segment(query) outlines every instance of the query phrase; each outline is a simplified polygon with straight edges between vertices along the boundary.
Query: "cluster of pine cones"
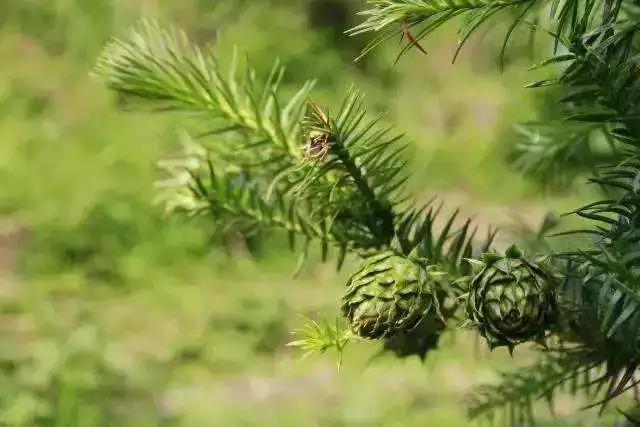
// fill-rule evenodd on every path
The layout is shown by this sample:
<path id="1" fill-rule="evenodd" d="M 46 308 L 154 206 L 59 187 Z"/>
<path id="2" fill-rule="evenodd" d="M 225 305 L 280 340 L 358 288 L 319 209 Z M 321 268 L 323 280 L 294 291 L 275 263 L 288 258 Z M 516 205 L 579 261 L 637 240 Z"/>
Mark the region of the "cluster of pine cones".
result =
<path id="1" fill-rule="evenodd" d="M 387 252 L 368 258 L 364 263 L 348 280 L 342 304 L 342 311 L 354 333 L 365 339 L 385 339 L 385 348 L 403 356 L 415 354 L 423 358 L 430 349 L 436 346 L 446 321 L 457 316 L 465 323 L 475 326 L 491 348 L 505 345 L 511 352 L 518 343 L 543 339 L 552 325 L 556 316 L 556 304 L 554 278 L 545 264 L 528 260 L 516 247 L 512 247 L 504 254 L 485 254 L 477 267 L 473 276 L 452 282 L 448 274 L 424 259 Z"/>

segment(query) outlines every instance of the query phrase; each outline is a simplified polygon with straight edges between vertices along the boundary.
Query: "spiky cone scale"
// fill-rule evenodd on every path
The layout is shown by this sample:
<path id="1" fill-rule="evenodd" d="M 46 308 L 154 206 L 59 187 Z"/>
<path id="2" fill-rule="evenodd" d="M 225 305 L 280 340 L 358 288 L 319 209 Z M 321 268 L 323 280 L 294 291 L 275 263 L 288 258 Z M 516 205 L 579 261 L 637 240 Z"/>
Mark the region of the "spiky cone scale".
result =
<path id="1" fill-rule="evenodd" d="M 507 346 L 510 352 L 520 343 L 544 338 L 546 331 L 550 328 L 555 317 L 555 295 L 553 287 L 554 278 L 543 266 L 529 261 L 513 246 L 504 257 L 494 254 L 485 256 L 483 266 L 471 281 L 466 309 L 468 317 L 477 327 L 491 349 L 500 346 Z"/>
<path id="2" fill-rule="evenodd" d="M 439 313 L 438 303 L 434 287 L 436 274 L 431 273 L 424 262 L 399 255 L 393 252 L 386 252 L 368 259 L 361 268 L 352 275 L 347 283 L 347 288 L 343 298 L 342 311 L 355 334 L 364 338 L 377 339 L 392 335 L 399 332 L 414 330 L 428 314 Z"/>

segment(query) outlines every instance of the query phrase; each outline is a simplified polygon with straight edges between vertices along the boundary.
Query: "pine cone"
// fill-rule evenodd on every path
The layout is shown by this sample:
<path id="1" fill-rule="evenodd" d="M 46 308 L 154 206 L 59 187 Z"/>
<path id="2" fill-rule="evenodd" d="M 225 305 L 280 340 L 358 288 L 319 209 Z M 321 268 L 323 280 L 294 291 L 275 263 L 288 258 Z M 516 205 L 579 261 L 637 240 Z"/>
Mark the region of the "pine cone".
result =
<path id="1" fill-rule="evenodd" d="M 515 345 L 529 340 L 543 338 L 554 317 L 555 301 L 552 285 L 553 277 L 540 266 L 525 260 L 518 248 L 512 247 L 507 252 L 506 256 L 493 255 L 485 256 L 485 264 L 481 271 L 473 278 L 467 303 L 467 315 L 479 328 L 481 334 L 487 341 L 490 347 L 507 346 L 511 352 Z"/>
<path id="2" fill-rule="evenodd" d="M 438 302 L 434 289 L 436 273 L 431 273 L 424 262 L 397 255 L 392 252 L 385 252 L 369 259 L 348 281 L 346 293 L 343 298 L 342 310 L 351 325 L 354 333 L 365 338 L 376 339 L 416 328 L 429 313 L 438 313 Z"/>

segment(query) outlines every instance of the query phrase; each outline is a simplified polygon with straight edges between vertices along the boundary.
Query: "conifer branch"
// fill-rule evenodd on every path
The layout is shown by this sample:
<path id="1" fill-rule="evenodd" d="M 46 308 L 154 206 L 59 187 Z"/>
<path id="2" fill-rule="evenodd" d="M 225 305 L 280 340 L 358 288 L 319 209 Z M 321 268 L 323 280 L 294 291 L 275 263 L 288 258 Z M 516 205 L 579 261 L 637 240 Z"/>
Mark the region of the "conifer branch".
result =
<path id="1" fill-rule="evenodd" d="M 452 228 L 457 214 L 450 219 L 440 235 L 432 228 L 437 213 L 432 210 L 428 218 L 405 212 L 399 207 L 407 200 L 403 188 L 407 178 L 406 171 L 405 146 L 400 143 L 401 136 L 391 134 L 392 128 L 378 126 L 382 116 L 369 120 L 361 93 L 351 89 L 335 112 L 308 101 L 312 83 L 305 84 L 288 102 L 283 103 L 278 94 L 285 69 L 276 63 L 263 85 L 257 83 L 256 73 L 248 67 L 242 80 L 238 78 L 234 59 L 228 78 L 223 72 L 211 47 L 201 48 L 192 45 L 184 34 L 175 30 L 165 30 L 152 23 L 144 23 L 123 38 L 112 40 L 98 60 L 94 73 L 133 106 L 150 110 L 186 113 L 190 120 L 191 134 L 212 140 L 211 149 L 193 143 L 198 155 L 162 163 L 171 176 L 159 184 L 165 188 L 163 199 L 169 210 L 185 212 L 191 215 L 206 213 L 211 214 L 219 227 L 251 234 L 264 229 L 279 228 L 296 235 L 338 246 L 341 253 L 348 251 L 364 252 L 392 247 L 399 240 L 404 242 L 401 253 L 411 246 L 418 247 L 435 262 L 445 263 L 459 274 L 466 268 L 461 260 L 472 255 L 471 241 L 474 235 L 468 222 L 459 230 Z"/>
<path id="2" fill-rule="evenodd" d="M 522 124 L 515 127 L 516 139 L 510 154 L 513 166 L 521 173 L 538 181 L 545 188 L 565 188 L 570 187 L 576 177 L 589 173 L 597 174 L 598 165 L 617 162 L 622 160 L 624 155 L 621 145 L 610 133 L 606 125 L 595 123 L 568 123 L 564 120 Z"/>
<path id="3" fill-rule="evenodd" d="M 455 0 L 451 1 L 431 0 L 368 0 L 371 8 L 358 13 L 366 18 L 365 21 L 347 32 L 350 36 L 366 33 L 373 33 L 377 36 L 364 48 L 360 57 L 364 56 L 384 42 L 406 31 L 412 31 L 412 39 L 405 45 L 400 54 L 404 53 L 439 27 L 460 15 L 467 15 L 467 19 L 461 30 L 460 45 L 464 44 L 469 35 L 494 15 L 502 10 L 524 6 L 523 13 L 527 13 L 539 0 Z"/>
<path id="4" fill-rule="evenodd" d="M 123 38 L 114 40 L 106 47 L 98 60 L 93 74 L 105 82 L 107 86 L 124 97 L 134 107 L 150 109 L 154 111 L 173 111 L 185 113 L 197 119 L 200 124 L 197 134 L 209 137 L 233 134 L 241 136 L 240 141 L 228 149 L 251 148 L 255 160 L 256 147 L 261 146 L 262 157 L 260 163 L 263 167 L 284 157 L 300 158 L 301 122 L 306 110 L 305 102 L 313 85 L 311 81 L 302 86 L 288 102 L 283 103 L 278 93 L 284 74 L 284 68 L 276 61 L 264 84 L 260 85 L 253 70 L 247 67 L 244 78 L 237 77 L 237 61 L 234 56 L 228 77 L 220 66 L 211 46 L 202 49 L 191 44 L 184 33 L 177 30 L 163 30 L 154 23 L 145 22 Z"/>
<path id="5" fill-rule="evenodd" d="M 155 23 L 143 23 L 126 37 L 112 41 L 99 59 L 94 74 L 135 106 L 153 110 L 181 112 L 196 120 L 197 137 L 214 138 L 213 151 L 206 152 L 210 175 L 205 185 L 200 176 L 191 176 L 188 187 L 172 193 L 179 208 L 187 203 L 192 213 L 206 205 L 218 214 L 224 211 L 231 224 L 242 223 L 248 230 L 262 222 L 271 227 L 279 225 L 288 230 L 325 241 L 331 237 L 342 248 L 368 249 L 388 245 L 393 235 L 393 215 L 391 200 L 402 185 L 400 152 L 394 144 L 398 137 L 384 137 L 391 129 L 375 130 L 376 121 L 363 122 L 366 116 L 361 97 L 356 91 L 350 92 L 336 116 L 329 119 L 321 131 L 331 134 L 331 159 L 323 164 L 306 153 L 311 130 L 303 127 L 309 93 L 313 84 L 308 82 L 285 104 L 277 94 L 285 69 L 276 63 L 264 85 L 258 85 L 254 70 L 248 69 L 243 80 L 237 79 L 234 62 L 229 78 L 224 76 L 211 47 L 202 49 L 191 44 L 182 32 L 160 29 Z M 270 207 L 298 212 L 295 223 L 288 223 L 267 214 Z M 223 181 L 232 179 L 242 182 L 235 187 Z M 242 221 L 230 221 L 233 214 L 243 217 Z M 294 200 L 303 209 L 290 208 Z M 238 187 L 252 186 L 240 194 Z M 216 199 L 221 193 L 230 198 Z M 329 203 L 316 203 L 322 199 Z"/>
<path id="6" fill-rule="evenodd" d="M 378 126 L 380 118 L 369 120 L 361 95 L 351 90 L 337 111 L 308 101 L 312 83 L 306 84 L 285 104 L 277 93 L 285 71 L 277 64 L 261 86 L 250 68 L 238 79 L 234 64 L 228 78 L 222 71 L 211 49 L 193 47 L 183 34 L 148 24 L 111 43 L 100 58 L 94 73 L 134 106 L 155 110 L 187 113 L 192 133 L 215 140 L 214 148 L 198 148 L 185 164 L 168 163 L 168 207 L 191 215 L 210 214 L 216 228 L 251 235 L 272 228 L 321 243 L 325 258 L 330 244 L 340 248 L 339 265 L 347 251 L 370 256 L 355 275 L 353 291 L 345 296 L 346 313 L 363 337 L 374 338 L 401 332 L 404 340 L 428 316 L 441 320 L 440 299 L 455 299 L 450 305 L 452 318 L 460 306 L 456 293 L 447 290 L 473 273 L 467 262 L 489 251 L 495 232 L 489 232 L 485 243 L 478 245 L 470 219 L 457 223 L 457 211 L 438 228 L 439 206 L 409 207 L 403 188 L 407 179 L 404 147 L 388 128 Z M 506 255 L 485 254 L 481 281 L 468 280 L 476 289 L 470 316 L 491 334 L 487 342 L 512 346 L 528 340 L 555 337 L 561 342 L 532 367 L 503 377 L 503 384 L 481 388 L 472 400 L 471 415 L 480 416 L 505 407 L 511 423 L 530 421 L 533 399 L 550 398 L 565 385 L 573 392 L 584 390 L 602 407 L 611 399 L 635 387 L 640 354 L 640 100 L 637 6 L 625 0 L 452 0 L 371 0 L 366 21 L 349 33 L 375 33 L 378 37 L 365 48 L 364 54 L 383 41 L 402 32 L 408 40 L 401 54 L 452 18 L 465 15 L 459 46 L 500 11 L 511 10 L 515 13 L 503 42 L 501 57 L 516 26 L 549 5 L 549 34 L 567 51 L 542 62 L 539 67 L 562 64 L 560 76 L 532 83 L 531 88 L 558 84 L 564 94 L 561 126 L 523 128 L 524 137 L 517 149 L 520 170 L 550 179 L 558 179 L 571 163 L 581 171 L 594 170 L 591 182 L 605 190 L 606 197 L 573 212 L 593 225 L 567 233 L 588 233 L 594 243 L 553 257 L 554 266 L 565 276 L 565 287 L 580 290 L 576 294 L 557 288 L 557 276 L 534 266 L 514 246 Z M 302 339 L 292 343 L 309 351 L 342 350 L 351 337 L 341 327 L 310 323 Z M 425 354 L 436 342 L 442 329 L 435 329 L 415 349 L 395 341 L 397 354 Z M 591 151 L 594 136 L 610 145 L 605 157 Z"/>
<path id="7" fill-rule="evenodd" d="M 486 385 L 477 389 L 468 399 L 469 417 L 474 418 L 484 418 L 494 421 L 498 418 L 503 420 L 504 424 L 516 426 L 533 425 L 536 419 L 535 415 L 534 404 L 541 399 L 545 400 L 553 412 L 553 398 L 560 392 L 567 391 L 572 394 L 582 393 L 587 395 L 597 387 L 601 373 L 599 368 L 602 364 L 598 361 L 591 361 L 585 357 L 581 350 L 564 349 L 555 353 L 550 351 L 534 364 L 521 370 L 502 373 L 498 382 L 493 385 Z"/>
<path id="8" fill-rule="evenodd" d="M 335 206 L 336 216 L 336 224 L 348 224 L 353 221 L 365 225 L 377 242 L 377 246 L 388 246 L 393 238 L 395 217 L 394 206 L 403 201 L 402 188 L 407 179 L 405 172 L 406 161 L 403 155 L 405 147 L 397 143 L 402 136 L 388 136 L 392 128 L 377 128 L 380 119 L 366 120 L 367 113 L 360 93 L 352 88 L 347 95 L 337 113 L 333 114 L 314 104 L 314 112 L 308 116 L 306 125 L 310 134 L 316 133 L 316 137 L 310 139 L 309 144 L 325 144 L 321 155 L 306 163 L 302 169 L 304 178 L 297 187 L 299 194 L 310 194 L 306 197 L 315 200 L 328 200 L 331 205 Z M 322 177 L 328 177 L 328 185 L 324 187 L 315 185 Z"/>
<path id="9" fill-rule="evenodd" d="M 585 170 L 591 169 L 596 176 L 591 181 L 606 190 L 609 198 L 578 209 L 575 213 L 597 224 L 586 233 L 597 237 L 594 247 L 561 256 L 570 259 L 575 271 L 564 271 L 568 276 L 576 274 L 584 299 L 564 301 L 573 306 L 565 315 L 569 318 L 588 314 L 592 327 L 583 329 L 573 324 L 586 353 L 578 354 L 566 351 L 568 365 L 553 359 L 546 365 L 506 378 L 507 384 L 483 390 L 484 400 L 474 406 L 473 414 L 497 407 L 506 407 L 511 415 L 511 423 L 528 419 L 531 402 L 544 384 L 556 377 L 558 384 L 577 381 L 596 367 L 606 367 L 606 373 L 583 384 L 587 388 L 594 384 L 607 388 L 601 404 L 635 386 L 634 374 L 637 366 L 640 323 L 640 280 L 637 248 L 640 243 L 638 203 L 640 167 L 637 163 L 640 133 L 640 89 L 636 83 L 639 69 L 637 62 L 638 49 L 635 43 L 638 27 L 634 20 L 635 6 L 618 0 L 590 1 L 565 0 L 551 3 L 550 21 L 556 27 L 549 30 L 558 45 L 564 45 L 569 53 L 553 57 L 539 65 L 567 64 L 560 77 L 532 83 L 529 88 L 559 84 L 567 94 L 562 100 L 570 126 L 565 125 L 551 130 L 557 133 L 534 139 L 529 132 L 519 148 L 519 165 L 524 171 L 557 179 L 559 170 L 579 159 Z M 446 3 L 419 1 L 382 0 L 369 2 L 374 6 L 363 13 L 368 20 L 352 30 L 352 34 L 374 32 L 379 36 L 364 49 L 363 55 L 385 40 L 409 29 L 417 42 L 446 22 L 461 14 L 469 15 L 461 31 L 461 43 L 497 12 L 511 6 L 522 7 L 520 15 L 513 23 L 506 36 L 503 51 L 514 27 L 528 14 L 536 13 L 545 2 L 524 4 L 496 2 Z M 593 132 L 598 132 L 610 147 L 610 158 L 584 153 L 589 149 Z M 601 166 L 612 161 L 617 164 L 607 170 Z M 412 248 L 410 239 L 403 239 L 402 244 Z M 414 214 L 410 214 L 408 223 L 415 223 Z M 580 372 L 574 368 L 584 366 L 586 371 Z M 412 47 L 407 44 L 401 53 Z"/>
<path id="10" fill-rule="evenodd" d="M 161 191 L 158 200 L 165 204 L 168 214 L 177 213 L 189 216 L 207 215 L 212 219 L 215 229 L 219 232 L 238 232 L 247 236 L 270 230 L 281 230 L 289 233 L 293 247 L 296 235 L 309 240 L 317 240 L 347 249 L 368 247 L 369 234 L 343 233 L 330 223 L 332 216 L 313 208 L 309 199 L 292 194 L 260 175 L 252 175 L 250 171 L 214 165 L 205 149 L 192 143 L 183 159 L 163 160 L 159 165 L 167 175 L 156 184 Z"/>
<path id="11" fill-rule="evenodd" d="M 350 31 L 354 35 L 372 31 L 379 31 L 389 26 L 405 23 L 413 23 L 425 20 L 443 12 L 462 12 L 490 7 L 505 7 L 517 5 L 532 0 L 500 0 L 496 1 L 478 0 L 459 0 L 449 1 L 427 0 L 370 0 L 366 2 L 373 7 L 359 13 L 360 15 L 368 17 L 367 20 Z"/>

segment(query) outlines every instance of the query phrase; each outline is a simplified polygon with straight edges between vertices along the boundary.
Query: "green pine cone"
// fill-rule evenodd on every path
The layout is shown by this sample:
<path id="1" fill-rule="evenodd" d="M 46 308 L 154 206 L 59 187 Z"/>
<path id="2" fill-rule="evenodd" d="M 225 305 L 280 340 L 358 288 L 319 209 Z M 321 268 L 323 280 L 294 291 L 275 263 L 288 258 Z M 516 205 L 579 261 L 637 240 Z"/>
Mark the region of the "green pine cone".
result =
<path id="1" fill-rule="evenodd" d="M 481 334 L 487 341 L 490 347 L 507 346 L 511 352 L 515 345 L 526 341 L 542 338 L 553 320 L 555 311 L 555 301 L 552 283 L 553 277 L 540 266 L 526 260 L 516 248 L 512 247 L 505 257 L 492 255 L 485 257 L 485 265 L 473 279 L 471 283 L 469 297 L 467 301 L 467 315 L 479 328 Z"/>
<path id="2" fill-rule="evenodd" d="M 403 331 L 415 329 L 429 313 L 438 313 L 438 301 L 435 294 L 435 274 L 431 273 L 425 264 L 419 261 L 398 255 L 392 252 L 386 252 L 368 259 L 362 267 L 348 280 L 346 293 L 343 298 L 342 311 L 350 324 L 354 333 L 364 338 L 377 339 Z"/>

